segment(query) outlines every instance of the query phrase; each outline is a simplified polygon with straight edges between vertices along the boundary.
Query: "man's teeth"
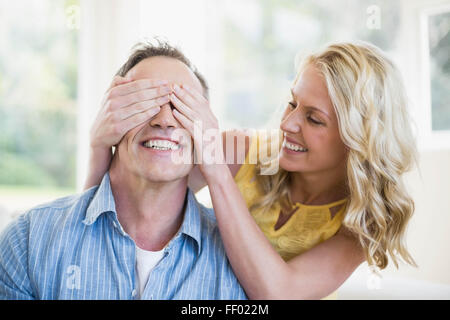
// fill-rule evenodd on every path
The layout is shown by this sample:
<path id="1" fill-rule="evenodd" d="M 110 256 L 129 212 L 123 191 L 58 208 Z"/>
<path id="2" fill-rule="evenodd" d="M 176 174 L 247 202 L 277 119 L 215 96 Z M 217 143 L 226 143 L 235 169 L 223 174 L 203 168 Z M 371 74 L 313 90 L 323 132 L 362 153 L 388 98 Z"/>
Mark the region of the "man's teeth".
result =
<path id="1" fill-rule="evenodd" d="M 290 150 L 302 152 L 304 152 L 309 151 L 307 150 L 309 149 L 305 148 L 299 146 L 286 141 L 284 141 L 284 146 Z"/>
<path id="2" fill-rule="evenodd" d="M 144 143 L 144 145 L 145 147 L 154 149 L 159 150 L 177 150 L 179 149 L 179 145 L 173 142 L 166 140 L 150 140 Z"/>

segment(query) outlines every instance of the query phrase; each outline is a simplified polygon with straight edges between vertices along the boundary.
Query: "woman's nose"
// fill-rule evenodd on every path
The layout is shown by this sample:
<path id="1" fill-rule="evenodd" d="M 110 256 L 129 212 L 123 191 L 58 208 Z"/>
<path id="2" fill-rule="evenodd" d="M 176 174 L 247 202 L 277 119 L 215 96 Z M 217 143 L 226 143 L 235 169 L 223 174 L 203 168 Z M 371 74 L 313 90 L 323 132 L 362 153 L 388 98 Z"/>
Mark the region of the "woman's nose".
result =
<path id="1" fill-rule="evenodd" d="M 174 118 L 170 104 L 169 103 L 162 106 L 160 112 L 155 116 L 151 119 L 150 124 L 153 127 L 158 127 L 163 129 L 172 127 L 174 128 L 179 127 L 179 124 L 175 118 Z"/>
<path id="2" fill-rule="evenodd" d="M 280 129 L 285 132 L 298 133 L 301 131 L 301 124 L 302 120 L 301 118 L 301 114 L 299 110 L 295 109 L 285 115 L 280 124 Z"/>

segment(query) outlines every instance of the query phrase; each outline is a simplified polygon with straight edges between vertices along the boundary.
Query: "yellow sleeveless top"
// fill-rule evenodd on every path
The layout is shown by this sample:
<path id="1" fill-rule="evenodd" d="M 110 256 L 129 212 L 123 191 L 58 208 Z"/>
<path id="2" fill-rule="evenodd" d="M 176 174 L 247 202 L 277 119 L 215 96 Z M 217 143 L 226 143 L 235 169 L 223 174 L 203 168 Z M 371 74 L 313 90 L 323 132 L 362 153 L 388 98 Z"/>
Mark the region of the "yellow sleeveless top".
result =
<path id="1" fill-rule="evenodd" d="M 284 260 L 287 261 L 335 235 L 339 229 L 345 214 L 347 198 L 339 201 L 324 205 L 305 205 L 298 203 L 294 204 L 291 209 L 296 210 L 284 224 L 279 229 L 275 230 L 275 226 L 278 220 L 281 210 L 281 205 L 278 201 L 268 210 L 262 214 L 262 209 L 258 209 L 251 213 L 257 223 L 272 245 Z M 258 151 L 259 138 L 254 136 L 251 140 L 249 150 L 246 157 L 245 162 L 240 168 L 235 176 L 235 181 L 249 208 L 264 194 L 257 184 L 255 177 L 259 173 L 256 164 L 249 163 L 249 155 L 252 154 L 252 159 L 258 159 L 254 156 Z M 335 292 L 323 299 L 337 299 L 337 292 Z M 330 211 L 331 208 L 339 208 L 333 217 Z"/>

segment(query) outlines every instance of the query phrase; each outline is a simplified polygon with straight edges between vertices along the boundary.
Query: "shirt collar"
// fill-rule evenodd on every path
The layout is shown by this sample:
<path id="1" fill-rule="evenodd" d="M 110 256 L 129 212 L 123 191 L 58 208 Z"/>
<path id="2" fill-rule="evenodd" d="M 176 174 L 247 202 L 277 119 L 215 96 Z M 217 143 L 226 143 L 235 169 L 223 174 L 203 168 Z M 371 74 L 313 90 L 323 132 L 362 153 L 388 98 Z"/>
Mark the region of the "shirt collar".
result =
<path id="1" fill-rule="evenodd" d="M 84 224 L 89 225 L 93 224 L 101 214 L 108 212 L 113 212 L 116 216 L 116 211 L 114 198 L 112 192 L 109 173 L 107 172 L 104 176 L 92 200 L 87 209 L 85 218 L 83 221 Z M 201 212 L 201 208 L 192 191 L 188 187 L 186 198 L 186 203 L 183 222 L 180 229 L 179 234 L 183 233 L 192 238 L 197 242 L 198 248 L 198 254 L 201 250 L 201 240 L 202 220 L 200 216 Z"/>
<path id="2" fill-rule="evenodd" d="M 187 189 L 186 202 L 185 210 L 184 215 L 184 219 L 179 233 L 183 233 L 192 238 L 196 241 L 198 246 L 198 250 L 197 254 L 199 254 L 201 250 L 201 233 L 202 227 L 201 210 L 200 205 L 195 197 L 194 193 L 189 189 Z"/>
<path id="3" fill-rule="evenodd" d="M 115 203 L 111 188 L 110 181 L 109 173 L 107 172 L 104 176 L 101 183 L 96 191 L 94 196 L 89 205 L 87 209 L 85 218 L 83 221 L 84 224 L 89 225 L 93 224 L 101 214 L 107 212 L 111 212 L 116 213 Z"/>

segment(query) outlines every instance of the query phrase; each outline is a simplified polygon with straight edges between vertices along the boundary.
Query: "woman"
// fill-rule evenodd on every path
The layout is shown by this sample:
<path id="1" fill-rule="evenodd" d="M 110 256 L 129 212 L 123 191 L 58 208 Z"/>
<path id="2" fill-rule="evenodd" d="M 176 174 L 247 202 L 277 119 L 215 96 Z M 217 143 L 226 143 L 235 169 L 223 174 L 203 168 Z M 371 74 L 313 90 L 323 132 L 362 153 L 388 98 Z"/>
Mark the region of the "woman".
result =
<path id="1" fill-rule="evenodd" d="M 365 259 L 372 266 L 382 269 L 387 267 L 389 256 L 397 267 L 400 259 L 410 264 L 415 265 L 403 242 L 407 224 L 414 210 L 414 205 L 402 182 L 402 175 L 411 168 L 415 158 L 415 146 L 410 127 L 403 87 L 398 71 L 379 49 L 366 43 L 343 43 L 330 45 L 323 50 L 304 58 L 291 89 L 292 97 L 284 113 L 280 126 L 283 137 L 278 158 L 280 169 L 273 175 L 260 175 L 259 170 L 268 164 L 261 161 L 252 165 L 248 160 L 267 144 L 273 142 L 238 131 L 233 135 L 246 140 L 246 163 L 220 164 L 226 155 L 225 143 L 219 139 L 215 142 L 224 150 L 215 163 L 202 162 L 189 176 L 189 185 L 195 190 L 208 184 L 219 227 L 228 257 L 235 273 L 250 299 L 316 299 L 328 296 L 336 290 Z M 202 121 L 203 130 L 219 128 L 204 96 L 185 86 L 176 86 L 169 98 L 174 107 L 173 116 L 192 134 L 197 150 L 210 147 L 194 135 L 194 121 Z M 88 186 L 98 183 L 92 176 L 99 177 L 105 172 L 107 162 L 92 161 Z M 93 134 L 92 141 L 101 140 L 102 136 Z M 106 121 L 93 127 L 107 126 Z"/>

